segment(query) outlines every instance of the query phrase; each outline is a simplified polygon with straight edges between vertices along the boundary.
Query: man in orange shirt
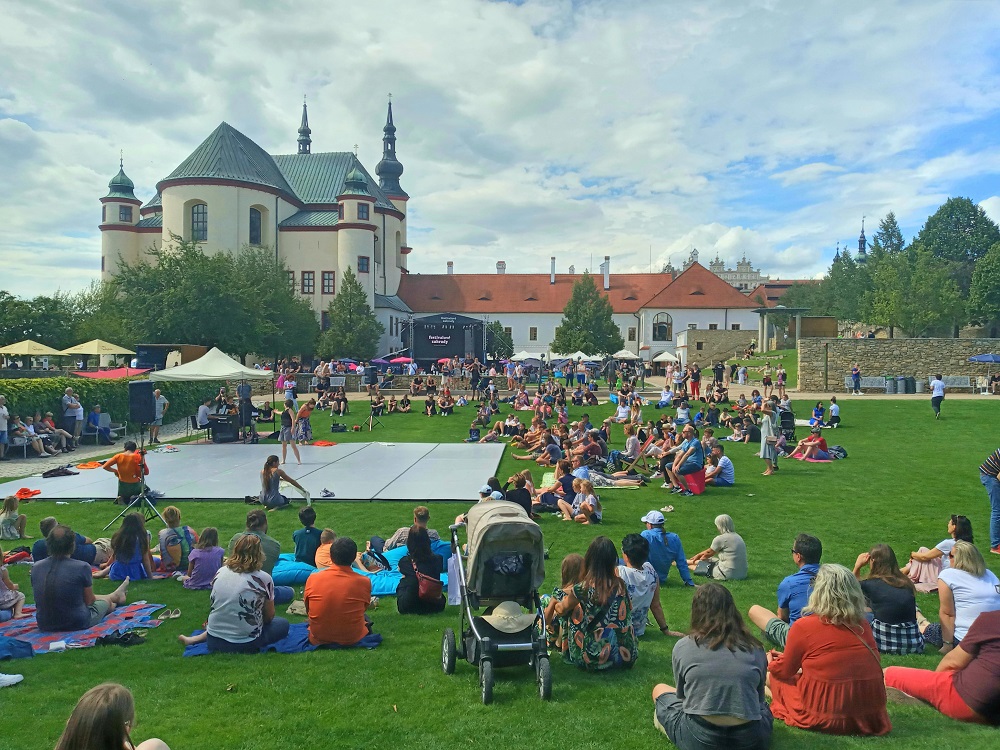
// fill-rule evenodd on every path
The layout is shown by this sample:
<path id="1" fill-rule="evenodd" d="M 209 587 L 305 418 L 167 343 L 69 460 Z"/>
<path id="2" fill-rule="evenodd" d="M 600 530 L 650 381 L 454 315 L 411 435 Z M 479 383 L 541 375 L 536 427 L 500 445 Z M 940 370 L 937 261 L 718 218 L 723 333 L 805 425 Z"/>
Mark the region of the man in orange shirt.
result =
<path id="1" fill-rule="evenodd" d="M 354 645 L 371 632 L 371 621 L 364 612 L 376 604 L 377 600 L 371 596 L 371 579 L 354 571 L 351 566 L 357 555 L 357 545 L 350 537 L 338 537 L 332 544 L 330 550 L 333 565 L 308 577 L 304 592 L 304 602 L 308 617 L 309 641 L 314 645 L 337 644 L 343 646 Z"/>
<path id="2" fill-rule="evenodd" d="M 138 452 L 136 443 L 128 440 L 124 445 L 125 451 L 114 456 L 102 465 L 104 469 L 118 475 L 118 496 L 115 502 L 125 504 L 140 494 L 143 474 L 148 475 L 150 471 L 145 463 L 142 453 Z"/>

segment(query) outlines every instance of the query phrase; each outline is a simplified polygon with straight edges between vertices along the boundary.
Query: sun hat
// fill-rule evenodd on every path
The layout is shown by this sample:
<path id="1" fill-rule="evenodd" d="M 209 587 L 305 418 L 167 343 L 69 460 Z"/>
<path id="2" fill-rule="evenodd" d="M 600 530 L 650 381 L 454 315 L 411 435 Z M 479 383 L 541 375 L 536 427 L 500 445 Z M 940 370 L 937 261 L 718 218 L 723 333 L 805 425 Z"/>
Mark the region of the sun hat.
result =
<path id="1" fill-rule="evenodd" d="M 491 495 L 493 491 L 492 487 L 488 485 L 483 485 L 479 491 L 479 495 L 487 496 Z"/>
<path id="2" fill-rule="evenodd" d="M 483 616 L 482 619 L 489 623 L 495 629 L 508 634 L 521 632 L 532 625 L 535 619 L 535 613 L 524 613 L 519 605 L 512 601 L 505 601 L 495 607 L 491 614 Z"/>
<path id="3" fill-rule="evenodd" d="M 641 518 L 641 522 L 648 523 L 654 525 L 663 525 L 665 522 L 664 516 L 660 511 L 652 510 Z"/>

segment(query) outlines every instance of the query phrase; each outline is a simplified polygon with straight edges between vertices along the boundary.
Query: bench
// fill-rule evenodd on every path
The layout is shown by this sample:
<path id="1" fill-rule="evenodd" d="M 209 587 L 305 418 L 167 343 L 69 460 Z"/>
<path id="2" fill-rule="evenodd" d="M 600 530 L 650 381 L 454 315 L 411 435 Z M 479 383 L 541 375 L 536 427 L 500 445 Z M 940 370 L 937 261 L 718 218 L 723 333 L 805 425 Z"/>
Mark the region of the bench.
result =
<path id="1" fill-rule="evenodd" d="M 887 390 L 887 379 L 883 376 L 862 376 L 861 381 L 861 386 L 862 390 L 868 389 L 870 390 L 875 389 L 885 391 Z M 848 375 L 844 377 L 844 387 L 848 393 L 853 392 L 853 381 L 852 376 Z"/>
<path id="2" fill-rule="evenodd" d="M 970 376 L 943 376 L 942 379 L 947 389 L 974 389 L 976 385 L 974 377 Z M 928 385 L 935 378 L 928 377 Z"/>

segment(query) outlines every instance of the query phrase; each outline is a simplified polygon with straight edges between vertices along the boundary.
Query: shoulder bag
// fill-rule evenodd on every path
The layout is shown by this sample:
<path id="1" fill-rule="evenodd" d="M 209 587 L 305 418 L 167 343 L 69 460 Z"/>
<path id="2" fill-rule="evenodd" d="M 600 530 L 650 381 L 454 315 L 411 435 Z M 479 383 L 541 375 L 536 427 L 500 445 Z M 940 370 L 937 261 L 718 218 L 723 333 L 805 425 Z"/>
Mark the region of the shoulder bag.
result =
<path id="1" fill-rule="evenodd" d="M 436 602 L 440 600 L 443 594 L 443 583 L 440 579 L 424 574 L 419 570 L 415 561 L 411 557 L 411 564 L 418 582 L 418 596 L 419 600 L 429 602 Z"/>

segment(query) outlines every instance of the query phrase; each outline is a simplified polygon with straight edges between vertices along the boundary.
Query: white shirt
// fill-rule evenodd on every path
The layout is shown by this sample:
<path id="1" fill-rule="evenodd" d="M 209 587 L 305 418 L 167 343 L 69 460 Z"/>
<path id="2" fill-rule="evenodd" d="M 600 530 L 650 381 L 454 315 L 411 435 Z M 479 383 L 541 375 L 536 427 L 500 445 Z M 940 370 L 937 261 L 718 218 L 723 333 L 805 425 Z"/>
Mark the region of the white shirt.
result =
<path id="1" fill-rule="evenodd" d="M 931 382 L 932 396 L 935 397 L 944 397 L 945 393 L 945 385 L 943 381 L 938 379 L 936 379 Z"/>
<path id="2" fill-rule="evenodd" d="M 617 566 L 616 571 L 625 584 L 632 607 L 632 618 L 634 631 L 637 637 L 644 634 L 647 621 L 647 614 L 655 592 L 658 576 L 651 564 L 647 561 L 639 569 L 621 565 Z"/>
<path id="3" fill-rule="evenodd" d="M 6 406 L 0 406 L 0 432 L 6 432 L 8 425 L 9 412 Z"/>
<path id="4" fill-rule="evenodd" d="M 950 568 L 950 554 L 956 542 L 956 540 L 952 538 L 946 538 L 939 543 L 935 548 L 941 552 L 942 570 Z"/>
<path id="5" fill-rule="evenodd" d="M 829 406 L 830 417 L 838 417 L 840 409 L 839 404 L 834 403 Z"/>
<path id="6" fill-rule="evenodd" d="M 209 408 L 203 404 L 198 408 L 197 417 L 197 422 L 199 426 L 206 426 L 209 422 Z"/>
<path id="7" fill-rule="evenodd" d="M 237 573 L 224 566 L 218 571 L 213 582 L 210 598 L 211 608 L 207 623 L 207 630 L 210 635 L 234 643 L 246 643 L 259 637 L 264 627 L 263 610 L 265 602 L 274 599 L 274 588 L 271 576 L 262 570 L 251 573 Z"/>
<path id="8" fill-rule="evenodd" d="M 947 585 L 953 592 L 956 613 L 954 639 L 961 641 L 978 615 L 984 612 L 1000 610 L 1000 579 L 988 569 L 982 577 L 976 578 L 967 572 L 950 567 L 939 574 L 939 580 Z"/>

